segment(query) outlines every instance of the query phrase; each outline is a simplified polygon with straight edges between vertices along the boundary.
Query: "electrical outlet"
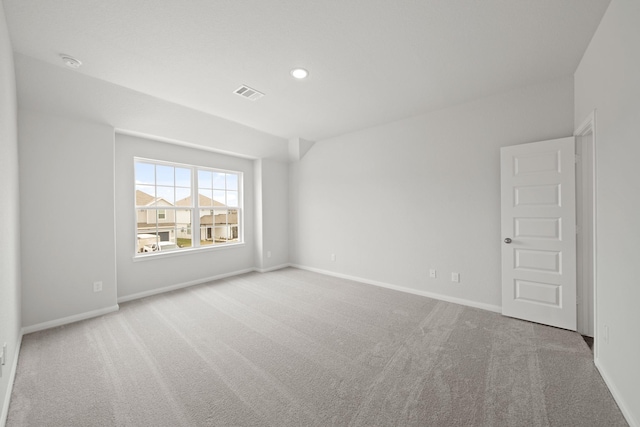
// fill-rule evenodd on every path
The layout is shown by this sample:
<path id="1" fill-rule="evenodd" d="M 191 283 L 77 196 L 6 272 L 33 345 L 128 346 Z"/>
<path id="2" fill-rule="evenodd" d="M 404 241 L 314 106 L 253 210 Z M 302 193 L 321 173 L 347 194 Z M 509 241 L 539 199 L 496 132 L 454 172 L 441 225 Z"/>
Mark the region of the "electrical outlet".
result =
<path id="1" fill-rule="evenodd" d="M 331 254 L 331 261 L 335 262 L 336 260 L 336 256 L 335 254 Z"/>
<path id="2" fill-rule="evenodd" d="M 271 251 L 267 251 L 267 258 L 271 258 Z"/>
<path id="3" fill-rule="evenodd" d="M 97 292 L 101 292 L 102 290 L 103 285 L 102 281 L 97 281 L 93 283 L 93 291 L 97 293 Z"/>
<path id="4" fill-rule="evenodd" d="M 604 325 L 604 331 L 603 338 L 606 344 L 607 343 L 608 345 L 609 341 L 609 329 L 608 325 Z"/>
<path id="5" fill-rule="evenodd" d="M 454 282 L 459 283 L 460 281 L 460 274 L 455 272 L 451 273 L 451 281 Z"/>
<path id="6" fill-rule="evenodd" d="M 436 269 L 430 269 L 429 272 L 429 277 L 432 278 L 436 278 L 437 276 L 437 274 Z"/>

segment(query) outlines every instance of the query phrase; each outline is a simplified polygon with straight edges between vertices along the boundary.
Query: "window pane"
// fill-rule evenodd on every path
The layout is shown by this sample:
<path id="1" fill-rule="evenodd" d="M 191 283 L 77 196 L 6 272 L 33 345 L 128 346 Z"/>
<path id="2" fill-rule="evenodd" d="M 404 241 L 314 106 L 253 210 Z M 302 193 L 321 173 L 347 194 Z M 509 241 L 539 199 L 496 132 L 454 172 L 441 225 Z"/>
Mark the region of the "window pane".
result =
<path id="1" fill-rule="evenodd" d="M 176 200 L 175 205 L 178 206 L 192 206 L 191 192 L 190 188 L 181 188 L 177 187 L 175 190 L 175 196 Z"/>
<path id="2" fill-rule="evenodd" d="M 174 178 L 174 167 L 170 166 L 160 165 L 156 165 L 156 185 L 160 185 L 173 186 L 175 185 Z"/>
<path id="3" fill-rule="evenodd" d="M 227 191 L 226 195 L 227 199 L 227 206 L 233 207 L 237 207 L 238 205 L 238 192 L 234 191 Z"/>
<path id="4" fill-rule="evenodd" d="M 201 188 L 208 188 L 208 189 L 212 188 L 212 173 L 208 171 L 198 170 L 198 187 Z"/>
<path id="5" fill-rule="evenodd" d="M 214 225 L 218 226 L 219 225 L 226 225 L 227 221 L 227 210 L 225 209 L 215 209 L 214 212 Z"/>
<path id="6" fill-rule="evenodd" d="M 199 189 L 199 195 L 198 200 L 199 206 L 213 206 L 212 192 L 211 190 L 207 190 Z"/>
<path id="7" fill-rule="evenodd" d="M 227 216 L 227 223 L 237 225 L 238 223 L 238 211 L 236 210 L 229 210 Z"/>
<path id="8" fill-rule="evenodd" d="M 216 209 L 214 212 L 214 244 L 219 244 L 226 243 L 227 239 L 226 231 L 227 219 L 227 211 L 225 210 Z"/>
<path id="9" fill-rule="evenodd" d="M 162 212 L 166 218 L 157 220 L 157 228 L 156 230 L 158 243 L 155 247 L 151 247 L 151 250 L 146 249 L 145 251 L 150 252 L 165 251 L 175 249 L 177 248 L 175 230 L 175 210 L 163 210 L 159 209 L 157 212 L 158 217 L 162 216 Z"/>
<path id="10" fill-rule="evenodd" d="M 226 189 L 229 190 L 233 190 L 237 191 L 238 189 L 238 175 L 234 174 L 226 174 Z"/>
<path id="11" fill-rule="evenodd" d="M 182 187 L 191 187 L 191 170 L 186 168 L 180 168 L 176 167 L 175 170 L 175 185 Z"/>
<path id="12" fill-rule="evenodd" d="M 214 205 L 221 206 L 219 205 L 226 206 L 226 204 L 225 191 L 221 190 L 214 190 L 213 193 L 213 198 L 214 202 L 218 202 Z"/>
<path id="13" fill-rule="evenodd" d="M 151 184 L 151 185 L 155 184 L 155 169 L 153 164 L 139 162 L 135 162 L 135 180 L 136 184 Z"/>
<path id="14" fill-rule="evenodd" d="M 166 187 L 158 186 L 156 191 L 157 191 L 156 195 L 158 198 L 157 202 L 156 202 L 158 206 L 167 206 L 167 205 L 171 206 L 175 204 L 174 187 Z"/>
<path id="15" fill-rule="evenodd" d="M 224 244 L 238 241 L 237 210 L 215 209 L 214 212 L 214 244 Z"/>
<path id="16" fill-rule="evenodd" d="M 136 209 L 137 217 L 137 223 L 138 233 L 144 233 L 151 229 L 155 234 L 156 222 L 156 216 L 157 214 L 155 209 Z"/>
<path id="17" fill-rule="evenodd" d="M 151 206 L 155 204 L 155 187 L 151 186 L 136 185 L 136 195 L 135 193 L 136 201 L 136 206 Z"/>
<path id="18" fill-rule="evenodd" d="M 158 226 L 169 226 L 175 224 L 175 219 L 176 211 L 174 210 L 170 210 L 158 209 L 157 212 L 157 220 Z"/>
<path id="19" fill-rule="evenodd" d="M 216 209 L 214 212 L 215 221 L 214 240 L 214 244 L 224 244 L 239 241 L 238 211 L 237 209 L 226 210 Z"/>
<path id="20" fill-rule="evenodd" d="M 239 240 L 239 229 L 238 225 L 230 225 L 228 228 L 229 236 L 227 242 L 231 243 L 232 242 L 238 242 Z"/>
<path id="21" fill-rule="evenodd" d="M 157 246 L 158 241 L 157 234 L 153 233 L 138 233 L 137 238 L 137 250 L 136 248 L 137 253 L 153 252 L 157 251 L 158 245 Z"/>
<path id="22" fill-rule="evenodd" d="M 199 209 L 200 221 L 200 246 L 213 244 L 213 238 L 214 234 L 213 229 L 213 210 L 207 209 Z"/>
<path id="23" fill-rule="evenodd" d="M 226 188 L 225 183 L 225 174 L 223 173 L 215 173 L 214 171 L 213 176 L 213 188 L 216 189 L 224 189 Z"/>
<path id="24" fill-rule="evenodd" d="M 214 232 L 215 236 L 214 243 L 215 245 L 227 243 L 226 239 L 225 238 L 225 232 L 224 234 L 225 229 L 222 227 L 215 227 Z"/>
<path id="25" fill-rule="evenodd" d="M 153 248 L 157 248 L 158 237 L 157 232 L 157 221 L 156 223 L 157 210 L 153 209 L 136 209 L 137 219 L 137 252 L 152 252 Z"/>
<path id="26" fill-rule="evenodd" d="M 176 213 L 176 233 L 177 237 L 176 242 L 179 248 L 183 248 L 192 247 L 192 227 L 191 210 L 177 210 Z"/>

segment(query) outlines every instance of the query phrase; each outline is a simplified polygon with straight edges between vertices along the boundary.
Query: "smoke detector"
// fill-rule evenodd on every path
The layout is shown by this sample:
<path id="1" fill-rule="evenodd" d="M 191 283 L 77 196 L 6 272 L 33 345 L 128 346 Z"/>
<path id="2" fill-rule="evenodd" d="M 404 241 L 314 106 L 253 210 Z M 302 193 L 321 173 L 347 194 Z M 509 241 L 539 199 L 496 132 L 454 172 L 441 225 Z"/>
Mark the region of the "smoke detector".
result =
<path id="1" fill-rule="evenodd" d="M 245 85 L 243 85 L 234 91 L 234 93 L 240 96 L 248 99 L 252 101 L 262 98 L 264 94 L 257 90 L 249 87 Z"/>
<path id="2" fill-rule="evenodd" d="M 64 54 L 60 54 L 60 56 L 64 64 L 70 68 L 77 69 L 82 65 L 81 61 L 68 55 Z"/>

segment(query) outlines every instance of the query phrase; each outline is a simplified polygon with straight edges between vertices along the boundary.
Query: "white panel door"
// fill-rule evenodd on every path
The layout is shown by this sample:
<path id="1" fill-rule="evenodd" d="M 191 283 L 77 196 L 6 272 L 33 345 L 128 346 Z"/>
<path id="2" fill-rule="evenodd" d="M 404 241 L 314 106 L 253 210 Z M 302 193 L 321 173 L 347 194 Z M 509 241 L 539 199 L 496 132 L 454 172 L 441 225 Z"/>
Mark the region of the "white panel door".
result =
<path id="1" fill-rule="evenodd" d="M 576 242 L 575 179 L 575 144 L 574 137 L 558 139 L 501 148 L 501 198 L 502 264 L 502 314 L 508 316 L 576 331 Z"/>

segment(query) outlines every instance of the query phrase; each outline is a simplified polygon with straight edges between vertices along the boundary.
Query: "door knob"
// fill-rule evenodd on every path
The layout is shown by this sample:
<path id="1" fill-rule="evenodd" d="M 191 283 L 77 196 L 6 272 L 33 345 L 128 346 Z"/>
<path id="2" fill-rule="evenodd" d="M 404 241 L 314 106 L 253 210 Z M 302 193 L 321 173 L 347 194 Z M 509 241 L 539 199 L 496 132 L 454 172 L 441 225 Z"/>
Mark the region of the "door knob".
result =
<path id="1" fill-rule="evenodd" d="M 508 244 L 512 243 L 512 239 L 510 238 L 505 238 L 504 243 Z"/>

